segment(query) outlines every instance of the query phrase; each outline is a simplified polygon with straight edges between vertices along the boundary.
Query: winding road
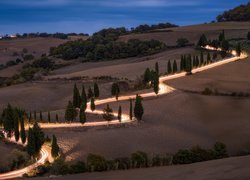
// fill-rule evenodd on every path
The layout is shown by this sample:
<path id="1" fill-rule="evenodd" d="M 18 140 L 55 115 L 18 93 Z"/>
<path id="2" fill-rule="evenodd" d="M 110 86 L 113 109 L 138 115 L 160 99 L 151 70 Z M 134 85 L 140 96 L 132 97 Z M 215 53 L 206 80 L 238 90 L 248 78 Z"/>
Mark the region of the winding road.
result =
<path id="1" fill-rule="evenodd" d="M 131 120 L 130 119 L 128 114 L 124 114 L 123 113 L 121 122 L 118 120 L 107 121 L 89 122 L 84 123 L 86 124 L 76 123 L 51 123 L 47 124 L 43 123 L 40 124 L 41 128 L 65 128 L 82 127 L 86 126 L 87 127 L 100 126 L 109 125 L 114 124 L 112 125 L 118 124 L 131 123 L 135 121 L 135 119 Z M 41 152 L 40 159 L 35 163 L 29 166 L 22 169 L 9 172 L 8 173 L 0 174 L 0 180 L 5 179 L 10 179 L 20 177 L 24 176 L 22 175 L 26 173 L 27 173 L 31 170 L 45 163 L 45 162 L 49 156 L 50 152 L 43 146 L 41 150 Z M 175 91 L 175 88 L 169 86 L 164 83 L 166 81 L 186 76 L 186 72 L 182 72 L 175 74 L 171 75 L 161 76 L 159 79 L 159 92 L 157 96 L 154 92 L 152 92 L 141 94 L 139 95 L 143 97 L 143 98 L 154 97 L 170 93 Z M 223 60 L 212 63 L 205 66 L 199 67 L 192 70 L 192 74 L 194 74 L 200 72 L 229 63 L 239 60 L 247 58 L 249 56 L 245 53 L 241 53 L 241 55 L 240 56 L 236 56 L 236 51 L 232 50 L 234 51 L 229 52 L 234 56 Z M 136 95 L 130 95 L 126 96 L 121 96 L 117 101 L 116 98 L 109 98 L 95 101 L 95 104 L 98 105 L 114 102 L 119 101 L 123 101 L 131 99 L 135 99 Z M 96 110 L 92 112 L 90 108 L 90 102 L 89 104 L 88 102 L 86 111 L 87 113 L 98 114 L 103 114 L 103 111 L 99 110 Z M 207 46 L 203 49 L 221 51 L 221 49 L 216 49 L 210 46 Z M 117 116 L 117 113 L 114 113 L 115 116 Z"/>

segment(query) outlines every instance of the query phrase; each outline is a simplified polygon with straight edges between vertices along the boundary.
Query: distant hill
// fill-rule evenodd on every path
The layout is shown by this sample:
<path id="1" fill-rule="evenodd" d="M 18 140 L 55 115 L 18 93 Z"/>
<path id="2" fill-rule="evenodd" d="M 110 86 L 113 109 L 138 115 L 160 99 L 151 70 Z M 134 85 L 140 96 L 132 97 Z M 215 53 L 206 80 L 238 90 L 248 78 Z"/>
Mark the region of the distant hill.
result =
<path id="1" fill-rule="evenodd" d="M 218 22 L 233 21 L 250 21 L 250 1 L 249 3 L 245 5 L 241 5 L 233 9 L 226 11 L 222 14 L 218 16 L 217 15 L 217 20 Z"/>

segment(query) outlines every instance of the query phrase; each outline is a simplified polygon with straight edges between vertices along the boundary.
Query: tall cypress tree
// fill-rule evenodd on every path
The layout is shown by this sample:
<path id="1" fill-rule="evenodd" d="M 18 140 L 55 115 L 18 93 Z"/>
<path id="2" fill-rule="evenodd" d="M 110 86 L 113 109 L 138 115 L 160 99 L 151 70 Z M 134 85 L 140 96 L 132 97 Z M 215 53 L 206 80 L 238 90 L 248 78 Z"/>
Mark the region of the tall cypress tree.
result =
<path id="1" fill-rule="evenodd" d="M 192 60 L 191 55 L 188 55 L 186 59 L 186 71 L 187 73 L 191 73 L 192 69 Z"/>
<path id="2" fill-rule="evenodd" d="M 238 57 L 240 56 L 242 51 L 241 46 L 241 44 L 239 42 L 236 47 L 236 53 Z"/>
<path id="3" fill-rule="evenodd" d="M 142 117 L 144 113 L 144 110 L 142 104 L 142 97 L 138 95 L 136 95 L 135 104 L 134 110 L 134 114 L 135 118 L 139 121 L 142 120 Z"/>
<path id="4" fill-rule="evenodd" d="M 200 58 L 200 66 L 203 66 L 204 64 L 204 58 L 203 51 L 201 51 Z"/>
<path id="5" fill-rule="evenodd" d="M 210 64 L 211 62 L 211 56 L 209 52 L 208 51 L 207 58 L 207 64 Z"/>
<path id="6" fill-rule="evenodd" d="M 36 122 L 33 127 L 33 131 L 35 140 L 35 154 L 33 155 L 38 156 L 39 154 L 41 149 L 43 144 L 44 144 L 45 140 L 45 136 L 43 132 L 37 122 Z"/>
<path id="7" fill-rule="evenodd" d="M 83 102 L 87 103 L 87 97 L 84 85 L 82 85 L 82 88 L 81 99 L 82 104 Z"/>
<path id="8" fill-rule="evenodd" d="M 85 111 L 86 109 L 83 104 L 80 109 L 80 112 L 79 117 L 80 123 L 84 124 L 86 121 L 86 114 Z"/>
<path id="9" fill-rule="evenodd" d="M 122 109 L 120 105 L 118 111 L 118 116 L 117 117 L 119 121 L 120 123 L 122 119 Z"/>
<path id="10" fill-rule="evenodd" d="M 155 71 L 159 76 L 159 66 L 157 61 L 155 64 Z"/>
<path id="11" fill-rule="evenodd" d="M 151 78 L 151 73 L 149 68 L 147 68 L 144 73 L 143 77 L 144 85 L 146 85 L 150 82 Z"/>
<path id="12" fill-rule="evenodd" d="M 50 111 L 48 111 L 48 123 L 52 122 L 51 121 L 50 115 Z"/>
<path id="13" fill-rule="evenodd" d="M 99 92 L 99 88 L 97 83 L 94 83 L 94 94 L 95 98 L 98 98 L 100 93 Z"/>
<path id="14" fill-rule="evenodd" d="M 56 123 L 60 122 L 59 121 L 58 114 L 56 114 L 56 118 L 54 119 L 56 119 Z"/>
<path id="15" fill-rule="evenodd" d="M 176 73 L 178 70 L 176 60 L 174 60 L 173 67 L 173 73 Z"/>
<path id="16" fill-rule="evenodd" d="M 36 115 L 37 114 L 35 110 L 34 113 L 34 120 L 36 121 L 37 120 Z"/>
<path id="17" fill-rule="evenodd" d="M 80 107 L 80 103 L 81 99 L 79 91 L 76 85 L 77 84 L 74 84 L 73 95 L 73 105 L 76 109 L 78 107 L 79 108 Z"/>
<path id="18" fill-rule="evenodd" d="M 32 119 L 32 113 L 30 111 L 29 118 L 29 123 L 31 123 Z"/>
<path id="19" fill-rule="evenodd" d="M 25 144 L 26 141 L 26 137 L 25 128 L 23 115 L 20 120 L 20 124 L 21 128 L 20 133 L 22 143 Z"/>
<path id="20" fill-rule="evenodd" d="M 153 81 L 153 87 L 155 94 L 158 94 L 159 92 L 159 76 L 155 71 Z"/>
<path id="21" fill-rule="evenodd" d="M 116 97 L 117 101 L 120 93 L 119 85 L 117 83 L 113 83 L 111 89 L 111 95 Z"/>
<path id="22" fill-rule="evenodd" d="M 129 115 L 131 121 L 133 117 L 133 110 L 132 99 L 130 99 L 130 102 Z"/>
<path id="23" fill-rule="evenodd" d="M 168 62 L 168 74 L 172 74 L 172 66 L 170 60 Z"/>
<path id="24" fill-rule="evenodd" d="M 59 147 L 57 143 L 57 139 L 55 135 L 53 135 L 52 139 L 51 150 L 51 154 L 53 158 L 55 158 L 59 156 Z"/>
<path id="25" fill-rule="evenodd" d="M 26 146 L 28 154 L 33 157 L 36 151 L 35 146 L 35 139 L 33 131 L 32 127 L 31 129 L 30 127 L 28 131 L 27 148 Z"/>
<path id="26" fill-rule="evenodd" d="M 18 142 L 19 140 L 20 135 L 19 134 L 19 118 L 18 114 L 17 109 L 14 109 L 13 111 L 14 125 L 14 131 L 15 141 Z"/>
<path id="27" fill-rule="evenodd" d="M 14 114 L 12 106 L 9 103 L 7 107 L 7 108 L 4 109 L 2 114 L 3 118 L 3 125 L 4 129 L 7 133 L 7 137 L 9 137 L 10 138 L 14 130 L 15 124 L 14 126 L 15 122 L 14 121 L 15 117 L 14 119 Z"/>
<path id="28" fill-rule="evenodd" d="M 65 120 L 70 122 L 74 121 L 77 115 L 76 109 L 74 107 L 71 101 L 69 101 L 65 112 Z"/>
<path id="29" fill-rule="evenodd" d="M 93 97 L 92 96 L 90 105 L 91 111 L 93 111 L 95 110 L 95 101 Z"/>
<path id="30" fill-rule="evenodd" d="M 43 120 L 42 112 L 40 110 L 40 122 L 44 121 Z"/>
<path id="31" fill-rule="evenodd" d="M 196 58 L 197 57 L 193 56 L 193 63 L 192 61 L 193 67 L 196 67 Z"/>

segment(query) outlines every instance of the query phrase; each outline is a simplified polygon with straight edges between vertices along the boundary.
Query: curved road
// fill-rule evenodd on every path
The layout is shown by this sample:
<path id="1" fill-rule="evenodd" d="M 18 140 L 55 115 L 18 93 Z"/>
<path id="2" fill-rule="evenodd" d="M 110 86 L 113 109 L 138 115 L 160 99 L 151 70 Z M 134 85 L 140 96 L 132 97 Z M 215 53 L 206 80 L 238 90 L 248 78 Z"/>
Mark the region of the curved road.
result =
<path id="1" fill-rule="evenodd" d="M 48 124 L 42 123 L 40 124 L 41 128 L 63 128 L 68 127 L 99 126 L 115 124 L 119 124 L 130 123 L 135 121 L 135 119 L 131 120 L 130 121 L 129 116 L 128 114 L 124 114 L 123 113 L 121 122 L 118 121 L 120 120 L 105 121 L 93 122 L 86 122 L 85 124 L 77 123 L 52 123 Z M 22 169 L 2 174 L 0 174 L 0 180 L 3 179 L 10 179 L 20 177 L 24 174 L 37 167 L 43 164 L 44 164 L 48 157 L 50 152 L 48 152 L 44 146 L 41 150 L 41 156 L 39 160 L 35 163 L 29 166 Z M 232 62 L 242 59 L 248 58 L 248 54 L 242 53 L 240 57 L 236 56 L 236 51 L 231 51 L 230 53 L 234 56 L 205 66 L 194 69 L 192 71 L 193 74 L 207 70 L 216 67 Z M 163 76 L 159 78 L 159 91 L 158 96 L 161 95 L 167 94 L 172 92 L 176 90 L 174 88 L 169 86 L 164 83 L 165 81 L 174 79 L 186 76 L 186 72 L 181 72 L 176 74 Z M 106 98 L 108 99 L 99 100 L 95 101 L 95 104 L 98 105 L 109 103 L 117 101 L 116 98 Z M 89 104 L 88 102 L 86 111 L 87 113 L 98 114 L 103 114 L 103 111 L 99 110 L 96 110 L 92 112 L 90 108 L 90 102 Z M 135 95 L 130 95 L 126 96 L 123 96 L 119 97 L 118 101 L 122 101 L 133 99 L 137 96 Z M 139 94 L 144 98 L 151 97 L 155 97 L 157 96 L 154 92 L 150 92 L 149 93 Z M 221 49 L 216 49 L 210 46 L 205 46 L 204 49 L 221 51 Z M 114 115 L 117 116 L 116 112 Z"/>

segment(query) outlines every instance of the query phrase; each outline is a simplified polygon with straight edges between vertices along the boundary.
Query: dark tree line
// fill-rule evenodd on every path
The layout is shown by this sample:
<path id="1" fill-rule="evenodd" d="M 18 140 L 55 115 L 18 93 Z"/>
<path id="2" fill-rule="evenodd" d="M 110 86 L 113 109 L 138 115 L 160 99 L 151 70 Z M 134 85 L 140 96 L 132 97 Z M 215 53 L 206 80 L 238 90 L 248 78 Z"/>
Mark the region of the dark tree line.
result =
<path id="1" fill-rule="evenodd" d="M 87 60 L 101 61 L 104 60 L 124 58 L 131 57 L 148 55 L 160 52 L 166 48 L 165 44 L 159 41 L 155 40 L 143 41 L 137 39 L 133 39 L 126 41 L 128 42 L 117 41 L 120 35 L 124 34 L 126 31 L 121 28 L 115 29 L 111 28 L 109 29 L 105 29 L 95 33 L 92 37 L 85 41 L 81 40 L 72 41 L 62 44 L 57 47 L 52 47 L 50 50 L 50 55 L 57 56 L 67 60 L 75 59 L 79 57 L 83 57 Z"/>

